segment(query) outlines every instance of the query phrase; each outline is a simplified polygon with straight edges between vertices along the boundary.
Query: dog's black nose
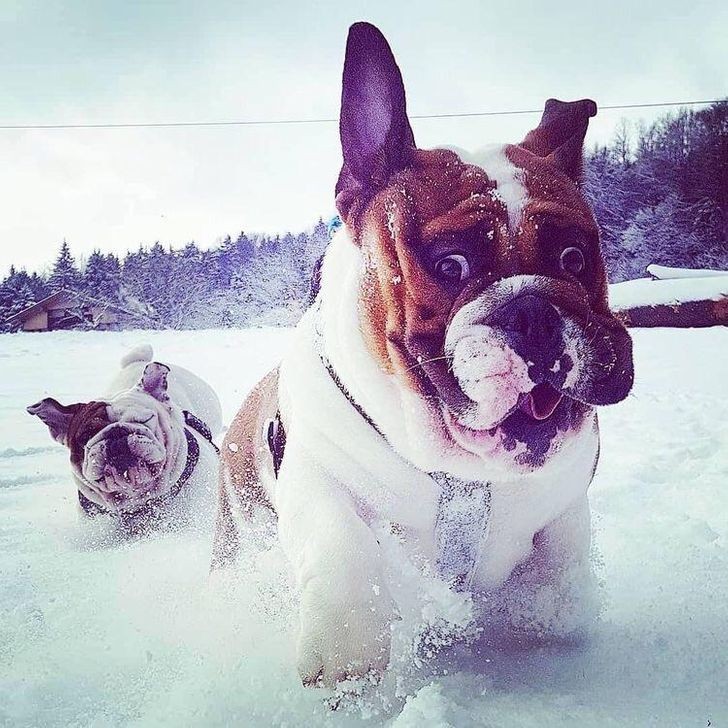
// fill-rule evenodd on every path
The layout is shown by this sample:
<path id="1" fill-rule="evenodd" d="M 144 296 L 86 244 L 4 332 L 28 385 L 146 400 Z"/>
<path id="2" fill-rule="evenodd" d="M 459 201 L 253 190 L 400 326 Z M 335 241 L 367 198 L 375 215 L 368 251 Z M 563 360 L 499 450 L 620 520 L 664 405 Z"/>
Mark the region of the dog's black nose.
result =
<path id="1" fill-rule="evenodd" d="M 129 448 L 127 437 L 129 433 L 121 427 L 116 427 L 109 431 L 108 437 L 106 439 L 106 455 L 107 461 L 115 467 L 117 471 L 122 472 L 128 469 L 135 464 L 136 459 Z"/>
<path id="2" fill-rule="evenodd" d="M 550 371 L 564 351 L 563 326 L 562 318 L 554 306 L 541 296 L 529 294 L 518 297 L 502 306 L 490 317 L 488 324 L 499 328 L 503 331 L 510 346 L 529 366 L 529 375 L 538 384 L 547 379 Z"/>

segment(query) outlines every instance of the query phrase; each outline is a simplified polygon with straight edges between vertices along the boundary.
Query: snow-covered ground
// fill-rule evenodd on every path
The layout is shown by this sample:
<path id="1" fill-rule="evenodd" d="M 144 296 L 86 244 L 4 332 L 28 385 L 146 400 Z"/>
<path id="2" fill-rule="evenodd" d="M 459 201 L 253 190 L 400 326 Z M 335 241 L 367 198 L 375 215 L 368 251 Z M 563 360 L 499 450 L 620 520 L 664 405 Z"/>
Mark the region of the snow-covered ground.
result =
<path id="1" fill-rule="evenodd" d="M 64 449 L 52 443 L 41 423 L 24 413 L 24 406 L 50 394 L 67 403 L 98 394 L 124 351 L 143 340 L 153 343 L 159 359 L 174 361 L 202 375 L 219 391 L 228 422 L 251 385 L 282 353 L 289 333 L 283 330 L 176 332 L 64 333 L 0 336 L 0 724 L 16 726 L 268 725 L 515 726 L 725 726 L 728 718 L 728 329 L 635 331 L 637 383 L 630 398 L 602 412 L 602 460 L 590 494 L 595 517 L 595 554 L 605 610 L 590 639 L 578 644 L 454 648 L 421 663 L 400 639 L 393 667 L 381 688 L 367 687 L 359 699 L 345 695 L 335 711 L 319 692 L 301 688 L 293 664 L 293 597 L 278 550 L 248 560 L 237 583 L 208 583 L 210 534 L 166 534 L 109 548 L 95 546 L 79 524 Z M 457 617 L 460 603 L 430 584 L 419 595 L 422 611 Z"/>

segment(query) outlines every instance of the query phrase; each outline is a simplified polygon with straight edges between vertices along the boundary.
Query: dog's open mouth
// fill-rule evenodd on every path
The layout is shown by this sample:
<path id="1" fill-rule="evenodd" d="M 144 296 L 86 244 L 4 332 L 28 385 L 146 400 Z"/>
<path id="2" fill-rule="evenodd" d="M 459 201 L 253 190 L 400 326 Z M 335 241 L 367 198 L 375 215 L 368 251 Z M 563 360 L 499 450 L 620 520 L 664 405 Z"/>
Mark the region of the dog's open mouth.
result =
<path id="1" fill-rule="evenodd" d="M 548 383 L 542 383 L 537 385 L 529 392 L 524 394 L 520 399 L 518 406 L 520 409 L 536 421 L 542 421 L 548 419 L 554 412 L 563 398 L 563 393 L 557 390 Z"/>
<path id="2" fill-rule="evenodd" d="M 497 422 L 489 427 L 480 429 L 465 425 L 446 407 L 442 408 L 446 415 L 446 423 L 455 425 L 459 429 L 475 433 L 488 433 L 492 435 L 519 410 L 536 422 L 540 422 L 549 419 L 562 401 L 569 398 L 563 393 L 547 383 L 542 383 L 535 386 L 529 391 L 520 395 L 516 404 Z"/>
<path id="3" fill-rule="evenodd" d="M 479 429 L 464 425 L 447 407 L 443 407 L 443 418 L 450 436 L 459 446 L 482 457 L 493 455 L 500 446 L 508 450 L 514 450 L 519 442 L 527 449 L 531 449 L 535 443 L 539 443 L 538 450 L 543 450 L 546 442 L 550 442 L 557 432 L 568 429 L 576 424 L 578 414 L 584 407 L 548 383 L 541 383 L 521 395 L 513 408 L 496 424 L 484 429 Z"/>
<path id="4" fill-rule="evenodd" d="M 163 485 L 160 480 L 164 466 L 164 461 L 150 462 L 140 459 L 126 463 L 102 462 L 91 463 L 84 475 L 87 482 L 101 497 L 111 505 L 122 508 L 129 504 L 135 504 L 157 495 Z"/>

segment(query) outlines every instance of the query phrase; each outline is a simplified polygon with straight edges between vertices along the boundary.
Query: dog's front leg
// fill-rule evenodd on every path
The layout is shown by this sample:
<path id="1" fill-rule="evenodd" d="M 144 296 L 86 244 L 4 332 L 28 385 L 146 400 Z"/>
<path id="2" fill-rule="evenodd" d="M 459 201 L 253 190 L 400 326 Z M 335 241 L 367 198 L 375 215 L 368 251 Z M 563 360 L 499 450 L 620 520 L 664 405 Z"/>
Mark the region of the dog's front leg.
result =
<path id="1" fill-rule="evenodd" d="M 380 551 L 375 535 L 358 514 L 351 496 L 309 454 L 289 442 L 276 489 L 276 502 L 279 518 L 279 532 L 282 545 L 293 566 L 300 591 L 300 629 L 297 654 L 299 672 L 304 684 L 333 686 L 339 681 L 368 674 L 380 675 L 389 661 L 391 623 L 394 616 L 394 606 L 384 582 Z"/>
<path id="2" fill-rule="evenodd" d="M 511 625 L 520 631 L 544 638 L 562 638 L 582 634 L 590 628 L 598 610 L 596 587 L 590 556 L 591 522 L 588 500 L 585 495 L 534 536 L 532 555 L 516 568 L 505 585 L 500 606 Z"/>

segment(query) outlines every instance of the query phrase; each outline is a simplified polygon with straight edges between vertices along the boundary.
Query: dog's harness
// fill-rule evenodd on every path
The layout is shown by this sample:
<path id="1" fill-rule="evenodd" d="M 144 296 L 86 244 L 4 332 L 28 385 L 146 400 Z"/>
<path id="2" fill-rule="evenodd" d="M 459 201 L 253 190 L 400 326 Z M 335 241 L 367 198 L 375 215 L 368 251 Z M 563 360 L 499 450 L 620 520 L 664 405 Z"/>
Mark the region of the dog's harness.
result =
<path id="1" fill-rule="evenodd" d="M 488 534 L 491 510 L 491 484 L 483 481 L 466 481 L 445 472 L 429 472 L 429 476 L 438 486 L 440 493 L 435 528 L 435 533 L 438 553 L 437 568 L 441 576 L 449 581 L 457 590 L 470 590 L 481 552 L 481 548 Z M 324 353 L 320 333 L 316 327 L 317 339 L 317 351 L 322 364 L 338 389 L 367 424 L 391 447 L 381 430 L 360 404 L 356 401 L 340 379 L 333 366 Z M 274 419 L 269 421 L 266 431 L 268 446 L 272 456 L 275 476 L 277 477 L 283 459 L 286 437 L 279 410 Z"/>
<path id="2" fill-rule="evenodd" d="M 136 510 L 119 513 L 111 511 L 91 501 L 79 489 L 78 496 L 80 506 L 86 515 L 91 517 L 103 514 L 114 516 L 126 523 L 134 521 L 140 516 L 159 512 L 159 510 L 177 497 L 192 475 L 198 463 L 200 454 L 200 445 L 191 430 L 196 432 L 212 445 L 216 452 L 219 453 L 219 449 L 212 440 L 212 434 L 208 425 L 202 420 L 190 412 L 184 409 L 183 413 L 185 425 L 184 431 L 187 444 L 187 456 L 183 471 L 168 493 L 150 500 Z"/>

